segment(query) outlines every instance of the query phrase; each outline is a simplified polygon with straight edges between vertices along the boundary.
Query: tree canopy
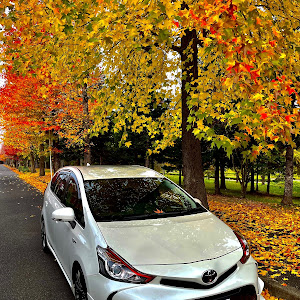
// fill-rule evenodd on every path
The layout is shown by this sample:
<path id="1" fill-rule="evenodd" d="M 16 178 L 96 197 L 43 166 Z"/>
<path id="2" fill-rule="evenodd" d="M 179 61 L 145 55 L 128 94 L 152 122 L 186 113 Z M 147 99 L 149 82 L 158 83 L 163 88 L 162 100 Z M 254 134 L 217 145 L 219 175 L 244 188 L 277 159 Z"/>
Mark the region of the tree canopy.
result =
<path id="1" fill-rule="evenodd" d="M 195 1 L 143 0 L 93 0 L 81 1 L 75 0 L 17 1 L 3 0 L 0 5 L 2 30 L 1 35 L 2 44 L 1 59 L 4 63 L 1 67 L 19 76 L 32 76 L 44 83 L 40 89 L 43 100 L 53 85 L 86 87 L 90 104 L 89 117 L 91 121 L 87 134 L 94 135 L 107 131 L 112 121 L 115 132 L 123 132 L 122 141 L 129 147 L 128 130 L 139 133 L 147 132 L 154 146 L 154 152 L 173 144 L 178 137 L 191 131 L 197 139 L 206 139 L 218 147 L 224 146 L 229 156 L 234 148 L 244 148 L 243 156 L 254 160 L 259 153 L 273 148 L 276 141 L 294 146 L 293 137 L 298 135 L 300 126 L 299 99 L 300 6 L 297 0 L 253 0 L 199 0 Z M 151 108 L 159 105 L 166 107 L 164 113 L 156 119 L 150 115 Z M 217 122 L 224 124 L 225 129 L 233 131 L 233 135 L 219 134 L 213 125 Z M 65 93 L 66 99 L 72 98 L 71 93 Z M 187 164 L 184 157 L 183 165 Z"/>

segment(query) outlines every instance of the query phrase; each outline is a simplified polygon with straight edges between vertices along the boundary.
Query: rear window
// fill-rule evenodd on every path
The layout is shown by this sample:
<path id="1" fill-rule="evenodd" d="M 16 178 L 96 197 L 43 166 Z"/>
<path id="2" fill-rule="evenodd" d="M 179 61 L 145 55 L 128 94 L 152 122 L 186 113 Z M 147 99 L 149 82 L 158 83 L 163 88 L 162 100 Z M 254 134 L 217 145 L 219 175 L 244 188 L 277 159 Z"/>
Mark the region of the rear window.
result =
<path id="1" fill-rule="evenodd" d="M 118 178 L 116 179 L 107 179 L 89 180 L 84 182 L 86 194 L 91 211 L 97 221 L 131 220 L 138 219 L 161 218 L 166 217 L 205 212 L 206 210 L 172 182 L 164 178 Z"/>

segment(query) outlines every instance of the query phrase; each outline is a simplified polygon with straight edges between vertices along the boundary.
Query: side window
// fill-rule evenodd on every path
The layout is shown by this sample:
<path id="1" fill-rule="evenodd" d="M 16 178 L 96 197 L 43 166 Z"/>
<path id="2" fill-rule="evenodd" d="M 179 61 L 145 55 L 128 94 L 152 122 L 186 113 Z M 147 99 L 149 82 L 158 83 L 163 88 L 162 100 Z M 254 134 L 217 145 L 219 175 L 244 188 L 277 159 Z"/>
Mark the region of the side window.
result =
<path id="1" fill-rule="evenodd" d="M 60 173 L 57 172 L 54 176 L 51 181 L 50 187 L 53 192 L 55 189 L 55 187 L 57 182 L 58 174 Z"/>
<path id="2" fill-rule="evenodd" d="M 63 204 L 65 204 L 65 192 L 67 184 L 67 180 L 69 176 L 69 174 L 65 172 L 60 172 L 57 178 L 55 187 L 53 191 Z"/>
<path id="3" fill-rule="evenodd" d="M 65 205 L 69 207 L 73 208 L 75 215 L 76 220 L 84 227 L 85 224 L 84 219 L 83 211 L 82 202 L 79 189 L 78 184 L 76 180 L 73 176 L 69 176 L 69 183 L 66 191 L 65 198 Z"/>

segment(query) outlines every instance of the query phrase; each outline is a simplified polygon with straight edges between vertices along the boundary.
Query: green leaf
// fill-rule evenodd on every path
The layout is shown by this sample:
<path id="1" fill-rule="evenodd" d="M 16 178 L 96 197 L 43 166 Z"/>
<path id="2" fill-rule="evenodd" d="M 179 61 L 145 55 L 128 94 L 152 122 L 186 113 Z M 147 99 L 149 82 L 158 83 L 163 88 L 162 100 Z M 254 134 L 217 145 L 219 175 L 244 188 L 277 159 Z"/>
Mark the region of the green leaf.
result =
<path id="1" fill-rule="evenodd" d="M 223 142 L 221 141 L 215 141 L 215 144 L 218 149 L 220 149 L 220 148 L 223 144 Z"/>
<path id="2" fill-rule="evenodd" d="M 233 149 L 231 148 L 225 148 L 226 153 L 228 158 L 230 158 L 232 154 Z"/>
<path id="3" fill-rule="evenodd" d="M 68 7 L 72 7 L 70 6 L 74 5 L 67 0 L 62 0 L 62 2 Z"/>
<path id="4" fill-rule="evenodd" d="M 90 38 L 88 41 L 88 42 L 93 43 L 93 42 L 97 42 L 100 40 L 97 38 Z"/>
<path id="5" fill-rule="evenodd" d="M 164 4 L 160 2 L 157 4 L 160 9 L 163 13 L 166 13 L 166 9 L 164 5 L 162 5 Z"/>
<path id="6" fill-rule="evenodd" d="M 92 23 L 89 23 L 86 27 L 87 31 L 90 32 L 93 30 L 93 26 Z"/>
<path id="7" fill-rule="evenodd" d="M 164 41 L 168 39 L 169 37 L 169 31 L 166 29 L 160 29 L 158 36 L 159 40 Z"/>
<path id="8" fill-rule="evenodd" d="M 282 65 L 280 64 L 282 63 L 278 60 L 274 60 L 276 61 L 272 61 L 272 64 L 276 66 Z"/>
<path id="9" fill-rule="evenodd" d="M 242 123 L 242 118 L 235 118 L 237 119 L 233 119 L 230 125 L 234 125 Z"/>
<path id="10" fill-rule="evenodd" d="M 210 116 L 209 115 L 206 119 L 206 120 L 208 124 L 212 124 L 213 118 Z"/>
<path id="11" fill-rule="evenodd" d="M 65 34 L 68 34 L 73 32 L 74 28 L 72 25 L 65 25 L 63 31 Z"/>
<path id="12" fill-rule="evenodd" d="M 206 54 L 209 54 L 214 47 L 213 45 L 211 46 L 206 48 L 205 51 Z"/>
<path id="13" fill-rule="evenodd" d="M 190 90 L 191 86 L 189 82 L 188 81 L 185 85 L 185 90 L 188 91 Z"/>

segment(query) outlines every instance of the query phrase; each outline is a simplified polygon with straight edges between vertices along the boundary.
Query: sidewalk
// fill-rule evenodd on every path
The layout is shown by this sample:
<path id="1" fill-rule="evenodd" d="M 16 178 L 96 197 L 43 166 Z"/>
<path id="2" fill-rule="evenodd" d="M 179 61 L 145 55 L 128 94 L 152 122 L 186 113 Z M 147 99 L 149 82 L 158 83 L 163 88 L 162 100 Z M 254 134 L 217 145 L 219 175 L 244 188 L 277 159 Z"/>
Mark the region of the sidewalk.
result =
<path id="1" fill-rule="evenodd" d="M 300 280 L 298 277 L 298 282 L 294 282 L 294 280 L 292 286 L 289 282 L 286 286 L 282 286 L 281 283 L 276 280 L 270 278 L 266 276 L 260 276 L 260 278 L 264 281 L 265 285 L 265 289 L 269 289 L 268 290 L 271 295 L 276 295 L 276 297 L 281 298 L 285 300 L 300 300 Z"/>

